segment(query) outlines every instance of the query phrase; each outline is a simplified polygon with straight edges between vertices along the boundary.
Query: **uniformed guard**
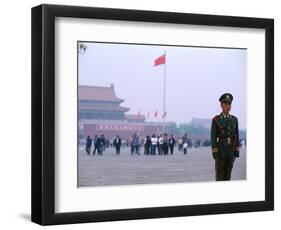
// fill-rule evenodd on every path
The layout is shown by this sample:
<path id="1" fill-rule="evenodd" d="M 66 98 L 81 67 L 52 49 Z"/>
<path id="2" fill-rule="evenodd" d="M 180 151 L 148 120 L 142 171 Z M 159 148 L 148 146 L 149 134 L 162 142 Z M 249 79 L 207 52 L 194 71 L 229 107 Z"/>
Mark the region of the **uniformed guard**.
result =
<path id="1" fill-rule="evenodd" d="M 217 115 L 212 119 L 211 130 L 211 145 L 212 155 L 215 160 L 215 164 L 216 178 L 217 181 L 223 181 L 231 179 L 231 173 L 235 159 L 239 156 L 239 137 L 238 118 L 232 115 L 228 112 L 231 110 L 231 104 L 234 97 L 229 93 L 224 93 L 219 99 L 221 104 L 222 112 L 218 115 Z"/>

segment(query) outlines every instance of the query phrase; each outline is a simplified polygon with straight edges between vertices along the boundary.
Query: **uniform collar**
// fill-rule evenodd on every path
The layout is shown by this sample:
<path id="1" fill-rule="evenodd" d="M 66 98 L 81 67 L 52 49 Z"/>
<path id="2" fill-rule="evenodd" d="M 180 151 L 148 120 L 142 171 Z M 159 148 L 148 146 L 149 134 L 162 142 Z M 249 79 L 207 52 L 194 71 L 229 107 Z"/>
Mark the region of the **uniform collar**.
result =
<path id="1" fill-rule="evenodd" d="M 232 115 L 228 114 L 227 115 L 222 112 L 221 111 L 221 115 L 225 118 L 230 118 L 231 116 Z"/>

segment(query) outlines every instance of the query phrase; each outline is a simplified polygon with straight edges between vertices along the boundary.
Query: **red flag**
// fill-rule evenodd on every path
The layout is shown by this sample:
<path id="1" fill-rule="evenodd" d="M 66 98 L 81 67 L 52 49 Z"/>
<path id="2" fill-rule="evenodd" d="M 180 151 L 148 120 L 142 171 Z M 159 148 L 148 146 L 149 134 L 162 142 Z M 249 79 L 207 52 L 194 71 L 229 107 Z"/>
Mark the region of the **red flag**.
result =
<path id="1" fill-rule="evenodd" d="M 158 115 L 158 111 L 157 111 L 154 113 L 154 117 L 157 117 Z"/>
<path id="2" fill-rule="evenodd" d="M 162 116 L 162 118 L 166 117 L 167 113 L 166 111 L 165 111 Z"/>
<path id="3" fill-rule="evenodd" d="M 161 56 L 154 60 L 154 66 L 161 65 L 161 64 L 165 64 L 166 60 L 165 54 Z"/>

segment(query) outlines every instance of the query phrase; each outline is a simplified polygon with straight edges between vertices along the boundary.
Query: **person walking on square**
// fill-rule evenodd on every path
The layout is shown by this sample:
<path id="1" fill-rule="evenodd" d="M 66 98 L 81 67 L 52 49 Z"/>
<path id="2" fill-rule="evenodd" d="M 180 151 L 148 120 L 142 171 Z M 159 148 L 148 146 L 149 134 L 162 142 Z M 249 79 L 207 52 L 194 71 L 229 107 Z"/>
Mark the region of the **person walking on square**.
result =
<path id="1" fill-rule="evenodd" d="M 157 139 L 157 152 L 159 156 L 160 154 L 160 146 L 159 142 L 160 136 L 158 134 Z"/>
<path id="2" fill-rule="evenodd" d="M 101 144 L 102 152 L 105 151 L 106 147 L 106 140 L 103 134 L 101 136 Z"/>
<path id="3" fill-rule="evenodd" d="M 132 141 L 131 143 L 132 147 L 132 151 L 131 154 L 138 154 L 139 140 L 139 138 L 135 132 L 132 137 Z"/>
<path id="4" fill-rule="evenodd" d="M 137 144 L 138 142 L 137 147 L 137 154 L 140 155 L 140 152 L 142 144 L 142 140 L 139 134 L 137 136 Z"/>
<path id="5" fill-rule="evenodd" d="M 167 133 L 164 133 L 163 142 L 163 151 L 164 155 L 168 155 L 169 145 L 169 138 Z"/>
<path id="6" fill-rule="evenodd" d="M 157 138 L 155 134 L 153 134 L 151 140 L 151 155 L 156 155 L 157 142 Z"/>
<path id="7" fill-rule="evenodd" d="M 113 144 L 116 150 L 116 155 L 120 155 L 120 151 L 122 142 L 120 137 L 119 136 L 118 134 L 114 140 Z"/>
<path id="8" fill-rule="evenodd" d="M 150 136 L 147 136 L 145 140 L 144 147 L 144 154 L 147 155 L 151 154 L 150 150 L 151 148 L 151 140 Z"/>
<path id="9" fill-rule="evenodd" d="M 86 144 L 86 151 L 89 156 L 90 154 L 92 144 L 92 140 L 89 135 L 88 137 L 87 135 Z"/>
<path id="10" fill-rule="evenodd" d="M 144 147 L 144 154 L 149 155 L 151 154 L 151 150 L 150 152 L 151 148 L 151 140 L 150 136 L 147 136 L 145 140 Z"/>
<path id="11" fill-rule="evenodd" d="M 104 147 L 104 139 L 103 135 L 97 138 L 97 145 L 98 155 L 103 155 Z"/>
<path id="12" fill-rule="evenodd" d="M 158 155 L 162 155 L 163 153 L 163 136 L 161 133 L 158 139 Z"/>
<path id="13" fill-rule="evenodd" d="M 174 137 L 172 134 L 171 137 L 169 139 L 169 146 L 171 155 L 173 155 L 174 146 L 176 142 Z"/>
<path id="14" fill-rule="evenodd" d="M 211 145 L 212 155 L 215 160 L 215 167 L 216 181 L 227 181 L 231 179 L 231 174 L 233 167 L 234 162 L 237 157 L 239 157 L 239 149 L 240 145 L 239 141 L 239 137 L 238 118 L 230 114 L 231 106 L 233 100 L 233 96 L 229 93 L 224 93 L 219 99 L 222 111 L 220 114 L 213 117 L 211 127 Z"/>
<path id="15" fill-rule="evenodd" d="M 99 136 L 95 135 L 93 141 L 94 147 L 93 154 L 94 156 L 97 150 L 98 152 L 98 148 L 97 141 L 98 137 Z"/>
<path id="16" fill-rule="evenodd" d="M 186 156 L 187 152 L 188 144 L 186 140 L 183 144 L 183 151 Z"/>
<path id="17" fill-rule="evenodd" d="M 181 151 L 182 151 L 183 143 L 182 137 L 179 137 L 178 140 L 178 150 Z"/>
<path id="18" fill-rule="evenodd" d="M 129 141 L 128 142 L 128 146 L 130 146 L 130 150 L 132 156 L 134 152 L 134 147 L 132 143 L 133 143 L 134 135 L 131 135 Z"/>

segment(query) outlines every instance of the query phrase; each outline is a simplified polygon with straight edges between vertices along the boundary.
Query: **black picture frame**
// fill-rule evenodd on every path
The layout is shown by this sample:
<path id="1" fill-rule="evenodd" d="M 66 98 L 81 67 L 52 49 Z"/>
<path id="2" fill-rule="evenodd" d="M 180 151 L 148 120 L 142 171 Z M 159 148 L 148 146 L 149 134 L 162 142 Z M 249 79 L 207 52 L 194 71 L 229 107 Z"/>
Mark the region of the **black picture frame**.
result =
<path id="1" fill-rule="evenodd" d="M 274 204 L 274 20 L 265 18 L 238 17 L 181 13 L 104 8 L 54 5 L 40 5 L 32 8 L 32 189 L 31 220 L 36 223 L 43 225 L 65 224 L 91 222 L 170 217 L 245 212 L 274 210 Z M 55 29 L 55 17 L 62 17 L 118 20 L 161 23 L 186 24 L 251 28 L 260 28 L 265 29 L 265 118 L 265 200 L 233 203 L 228 203 L 193 205 L 145 208 L 124 209 L 114 210 L 55 213 L 55 114 Z"/>

